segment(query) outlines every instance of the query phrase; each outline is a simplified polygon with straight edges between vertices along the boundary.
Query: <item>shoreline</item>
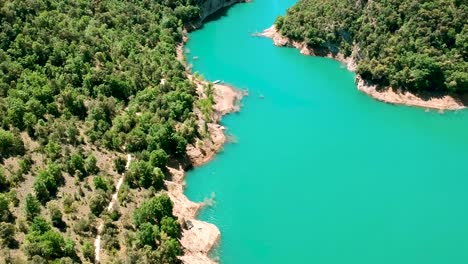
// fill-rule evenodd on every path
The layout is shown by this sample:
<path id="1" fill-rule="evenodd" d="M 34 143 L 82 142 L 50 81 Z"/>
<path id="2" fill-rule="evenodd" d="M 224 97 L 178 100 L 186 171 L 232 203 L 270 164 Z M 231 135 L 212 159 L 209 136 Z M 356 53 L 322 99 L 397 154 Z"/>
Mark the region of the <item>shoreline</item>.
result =
<path id="1" fill-rule="evenodd" d="M 185 264 L 215 264 L 217 262 L 209 257 L 209 254 L 212 249 L 219 241 L 221 234 L 218 228 L 213 224 L 196 219 L 198 212 L 203 206 L 208 205 L 211 201 L 199 203 L 191 201 L 186 197 L 184 192 L 185 186 L 185 176 L 186 172 L 191 166 L 195 167 L 200 166 L 210 161 L 222 148 L 227 141 L 225 133 L 225 128 L 219 124 L 222 116 L 241 110 L 240 109 L 239 103 L 245 93 L 228 85 L 222 84 L 213 84 L 214 100 L 213 111 L 210 122 L 206 124 L 207 126 L 207 137 L 203 138 L 197 138 L 195 143 L 187 146 L 187 160 L 186 164 L 180 164 L 168 165 L 168 169 L 172 177 L 170 181 L 165 182 L 168 190 L 168 194 L 173 202 L 174 206 L 173 213 L 177 216 L 182 227 L 182 234 L 180 240 L 184 254 L 178 258 Z M 204 98 L 203 86 L 210 83 L 204 80 L 197 79 L 191 72 L 185 61 L 183 51 L 184 45 L 188 39 L 187 32 L 184 32 L 183 42 L 177 48 L 177 58 L 186 68 L 188 77 L 193 83 L 197 85 L 197 95 Z M 194 112 L 198 117 L 198 124 L 200 128 L 204 125 L 203 116 L 200 110 L 195 107 Z"/>
<path id="2" fill-rule="evenodd" d="M 441 110 L 460 110 L 466 108 L 461 99 L 448 95 L 444 95 L 434 96 L 434 94 L 427 93 L 418 95 L 407 91 L 406 92 L 400 91 L 387 87 L 380 89 L 377 85 L 368 83 L 356 74 L 355 83 L 358 90 L 379 101 L 391 104 L 398 104 L 423 108 Z M 274 25 L 260 33 L 254 34 L 255 36 L 271 38 L 273 41 L 274 45 L 281 47 L 293 47 L 300 50 L 301 54 L 309 56 L 317 56 L 331 58 L 336 60 L 346 65 L 347 69 L 352 72 L 356 72 L 357 68 L 357 64 L 352 55 L 356 54 L 357 50 L 353 49 L 353 54 L 347 58 L 341 53 L 333 54 L 330 52 L 323 52 L 309 48 L 306 44 L 297 41 L 293 41 L 279 33 Z"/>

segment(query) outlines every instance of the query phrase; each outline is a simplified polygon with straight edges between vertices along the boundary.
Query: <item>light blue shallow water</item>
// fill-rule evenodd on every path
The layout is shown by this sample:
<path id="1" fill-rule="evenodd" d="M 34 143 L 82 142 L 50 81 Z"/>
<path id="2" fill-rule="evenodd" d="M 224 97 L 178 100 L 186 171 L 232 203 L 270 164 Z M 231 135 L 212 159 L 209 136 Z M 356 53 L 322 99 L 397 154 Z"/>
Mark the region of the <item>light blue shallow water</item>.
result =
<path id="1" fill-rule="evenodd" d="M 188 57 L 199 56 L 199 60 L 193 61 L 194 69 L 210 80 L 220 79 L 237 87 L 249 89 L 251 95 L 244 99 L 241 112 L 224 118 L 223 123 L 238 142 L 226 145 L 224 151 L 208 164 L 189 172 L 186 193 L 191 200 L 201 201 L 215 192 L 216 203 L 202 212 L 199 218 L 216 224 L 222 232 L 220 247 L 213 252 L 223 264 L 266 263 L 366 264 L 468 264 L 468 136 L 468 111 L 453 112 L 442 114 L 409 107 L 388 105 L 376 101 L 358 92 L 354 84 L 353 75 L 334 60 L 302 56 L 297 50 L 273 47 L 271 40 L 251 37 L 251 33 L 269 27 L 277 16 L 294 4 L 295 0 L 256 0 L 252 3 L 235 5 L 221 18 L 205 25 L 203 29 L 191 33 L 187 47 L 190 51 Z"/>

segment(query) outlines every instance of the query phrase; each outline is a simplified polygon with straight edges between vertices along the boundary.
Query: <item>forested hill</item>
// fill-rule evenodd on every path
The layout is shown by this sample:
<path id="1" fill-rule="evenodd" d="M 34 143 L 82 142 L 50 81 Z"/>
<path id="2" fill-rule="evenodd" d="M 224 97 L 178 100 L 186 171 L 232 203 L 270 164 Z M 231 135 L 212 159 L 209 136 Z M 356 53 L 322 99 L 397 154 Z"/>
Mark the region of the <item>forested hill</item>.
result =
<path id="1" fill-rule="evenodd" d="M 277 19 L 276 25 L 281 34 L 295 40 L 304 41 L 312 48 L 323 48 L 335 52 L 339 51 L 348 56 L 352 53 L 353 47 L 357 46 L 359 52 L 356 57 L 358 64 L 358 73 L 365 79 L 378 84 L 415 91 L 464 92 L 468 91 L 468 2 L 464 0 L 429 0 L 425 1 L 415 0 L 300 0 L 296 5 L 289 9 L 286 15 Z"/>
<path id="2" fill-rule="evenodd" d="M 189 0 L 1 0 L 0 8 L 0 263 L 78 263 L 95 261 L 93 243 L 99 223 L 103 223 L 101 257 L 102 263 L 176 263 L 181 251 L 179 243 L 180 227 L 172 213 L 172 204 L 168 196 L 161 191 L 164 187 L 163 181 L 167 174 L 165 166 L 168 159 L 176 159 L 185 154 L 186 146 L 201 134 L 192 108 L 198 100 L 195 85 L 188 79 L 183 66 L 176 58 L 176 46 L 181 42 L 184 22 L 200 19 L 200 8 Z M 118 207 L 108 213 L 106 209 L 117 182 L 125 167 L 127 153 L 135 158 L 126 174 L 126 179 L 118 195 Z"/>

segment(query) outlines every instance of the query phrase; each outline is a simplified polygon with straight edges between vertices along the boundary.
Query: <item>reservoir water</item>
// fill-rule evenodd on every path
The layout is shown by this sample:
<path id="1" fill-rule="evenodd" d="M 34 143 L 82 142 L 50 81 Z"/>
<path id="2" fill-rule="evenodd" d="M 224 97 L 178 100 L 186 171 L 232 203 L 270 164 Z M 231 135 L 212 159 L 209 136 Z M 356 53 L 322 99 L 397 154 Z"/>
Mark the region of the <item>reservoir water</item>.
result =
<path id="1" fill-rule="evenodd" d="M 200 219 L 216 224 L 223 234 L 219 246 L 212 254 L 223 264 L 271 264 L 282 263 L 352 264 L 468 264 L 468 111 L 448 112 L 441 114 L 436 111 L 380 103 L 357 91 L 354 82 L 354 75 L 337 62 L 330 59 L 303 56 L 295 49 L 274 47 L 270 39 L 252 37 L 251 34 L 269 27 L 278 15 L 294 4 L 294 0 L 256 0 L 251 3 L 236 5 L 191 34 L 187 47 L 190 52 L 187 57 L 193 68 L 209 80 L 222 80 L 239 88 L 249 90 L 250 95 L 243 100 L 241 112 L 225 117 L 222 122 L 234 139 L 213 161 L 188 173 L 186 194 L 192 200 L 201 201 L 215 193 L 215 203 L 201 212 Z"/>

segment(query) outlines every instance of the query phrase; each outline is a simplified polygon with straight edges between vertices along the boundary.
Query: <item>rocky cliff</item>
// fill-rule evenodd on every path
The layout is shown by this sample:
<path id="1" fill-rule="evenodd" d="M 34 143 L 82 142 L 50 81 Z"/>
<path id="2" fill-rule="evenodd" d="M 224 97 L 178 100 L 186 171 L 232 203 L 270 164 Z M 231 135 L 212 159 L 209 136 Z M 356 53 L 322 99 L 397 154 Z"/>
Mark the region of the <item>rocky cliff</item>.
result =
<path id="1" fill-rule="evenodd" d="M 234 4 L 239 2 L 243 2 L 240 0 L 206 0 L 200 5 L 202 13 L 201 18 L 202 22 L 207 17 L 212 14 L 213 14 L 223 8 Z"/>

